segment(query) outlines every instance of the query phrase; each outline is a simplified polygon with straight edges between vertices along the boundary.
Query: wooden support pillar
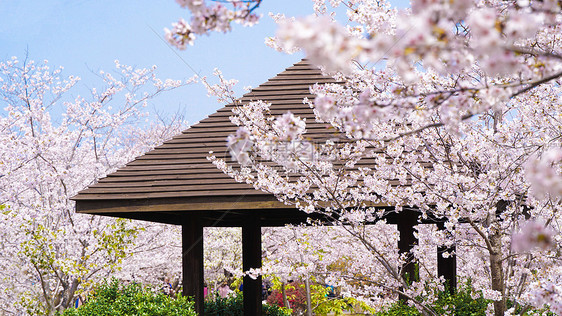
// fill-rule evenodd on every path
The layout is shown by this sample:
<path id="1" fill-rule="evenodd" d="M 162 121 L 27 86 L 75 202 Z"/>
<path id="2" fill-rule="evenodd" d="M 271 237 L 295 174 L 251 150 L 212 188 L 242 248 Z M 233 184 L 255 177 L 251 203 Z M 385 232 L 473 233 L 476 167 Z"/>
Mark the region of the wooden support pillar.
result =
<path id="1" fill-rule="evenodd" d="M 247 271 L 252 268 L 261 268 L 262 264 L 261 233 L 261 224 L 258 216 L 249 215 L 242 227 L 242 240 L 243 262 L 243 270 Z M 261 295 L 262 285 L 262 279 L 260 275 L 256 280 L 248 276 L 244 276 L 243 281 L 244 311 L 244 315 L 262 315 L 262 299 Z"/>
<path id="2" fill-rule="evenodd" d="M 417 238 L 414 235 L 414 226 L 418 224 L 417 219 L 417 213 L 414 211 L 408 210 L 404 210 L 399 213 L 397 223 L 399 234 L 398 249 L 399 247 L 399 254 L 406 254 L 406 260 L 401 271 L 401 276 L 410 284 L 414 281 L 419 281 L 419 268 L 415 263 L 413 254 L 411 251 L 418 242 Z M 403 301 L 408 299 L 402 295 L 399 295 L 399 299 Z"/>
<path id="3" fill-rule="evenodd" d="M 198 315 L 204 315 L 204 295 L 203 240 L 203 228 L 197 214 L 188 214 L 183 218 L 182 229 L 182 262 L 183 284 L 183 295 L 193 297 L 195 304 L 195 309 Z"/>
<path id="4" fill-rule="evenodd" d="M 443 252 L 452 252 L 456 251 L 456 247 L 454 245 L 451 247 L 438 247 L 437 252 L 437 262 L 438 276 L 444 276 L 446 286 L 449 290 L 451 294 L 455 294 L 457 286 L 456 273 L 456 254 L 454 253 L 447 258 L 442 257 Z M 438 230 L 444 230 L 444 222 L 438 222 Z"/>

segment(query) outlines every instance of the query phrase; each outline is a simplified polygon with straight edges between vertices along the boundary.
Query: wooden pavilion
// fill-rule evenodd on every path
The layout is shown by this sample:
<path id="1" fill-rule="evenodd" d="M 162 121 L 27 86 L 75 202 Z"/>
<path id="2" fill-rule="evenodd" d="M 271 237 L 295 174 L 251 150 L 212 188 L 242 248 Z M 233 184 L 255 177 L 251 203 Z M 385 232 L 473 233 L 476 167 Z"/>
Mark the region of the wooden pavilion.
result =
<path id="1" fill-rule="evenodd" d="M 210 151 L 234 165 L 226 147 L 226 138 L 238 128 L 229 119 L 233 105 L 229 104 L 165 143 L 135 160 L 74 196 L 77 212 L 150 221 L 178 225 L 182 225 L 183 265 L 183 294 L 194 297 L 196 310 L 202 315 L 204 278 L 203 271 L 203 227 L 242 227 L 243 270 L 261 267 L 261 227 L 280 226 L 303 223 L 313 215 L 320 219 L 319 215 L 307 214 L 280 202 L 271 194 L 259 191 L 244 183 L 238 183 L 212 165 L 207 158 Z M 306 61 L 301 61 L 247 93 L 239 100 L 243 103 L 260 100 L 271 103 L 271 112 L 275 115 L 282 114 L 289 110 L 296 115 L 307 118 L 307 137 L 326 140 L 332 136 L 325 124 L 315 123 L 313 110 L 303 103 L 304 98 L 314 98 L 309 89 L 313 84 L 337 83 L 335 79 L 323 75 L 320 70 Z M 413 227 L 418 223 L 418 212 L 406 210 L 387 218 L 388 222 L 397 224 L 400 233 L 399 252 L 408 253 L 416 243 Z M 244 277 L 244 309 L 246 315 L 261 315 L 261 278 L 254 279 Z M 444 258 L 438 255 L 438 274 L 444 276 L 452 288 L 456 287 L 456 261 L 454 257 Z M 408 262 L 402 272 L 414 275 L 414 264 Z"/>

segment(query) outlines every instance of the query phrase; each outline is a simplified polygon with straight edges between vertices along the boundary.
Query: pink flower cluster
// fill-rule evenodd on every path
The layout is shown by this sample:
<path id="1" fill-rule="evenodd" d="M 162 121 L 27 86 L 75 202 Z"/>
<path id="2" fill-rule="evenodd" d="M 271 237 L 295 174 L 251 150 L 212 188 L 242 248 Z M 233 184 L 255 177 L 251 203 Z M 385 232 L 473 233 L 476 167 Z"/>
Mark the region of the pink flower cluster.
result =
<path id="1" fill-rule="evenodd" d="M 556 282 L 544 281 L 546 282 L 538 283 L 534 284 L 533 290 L 529 292 L 528 297 L 531 303 L 535 306 L 542 306 L 546 304 L 549 306 L 550 311 L 558 315 L 562 315 L 562 285 L 554 283 Z"/>
<path id="2" fill-rule="evenodd" d="M 249 131 L 246 128 L 242 127 L 237 129 L 236 134 L 229 135 L 227 139 L 227 147 L 232 157 L 242 165 L 248 165 L 251 161 L 249 156 L 249 152 L 253 145 L 253 142 Z"/>
<path id="3" fill-rule="evenodd" d="M 185 121 L 173 117 L 169 125 L 161 121 L 146 123 L 148 116 L 144 109 L 148 101 L 162 93 L 186 85 L 191 81 L 161 80 L 156 75 L 156 68 L 137 69 L 115 61 L 115 70 L 107 72 L 99 71 L 100 87 L 87 90 L 83 97 L 74 90 L 81 79 L 75 76 L 63 76 L 62 68 L 51 69 L 46 62 L 37 63 L 31 60 L 20 61 L 15 57 L 7 61 L 0 61 L 0 173 L 0 237 L 2 250 L 0 254 L 0 289 L 0 309 L 4 313 L 16 315 L 27 309 L 36 314 L 55 314 L 70 306 L 79 291 L 86 291 L 102 277 L 109 274 L 130 279 L 133 275 L 149 282 L 156 280 L 166 265 L 175 266 L 169 259 L 175 250 L 169 246 L 177 239 L 173 229 L 156 224 L 149 225 L 76 213 L 71 197 L 100 178 L 184 129 Z"/>
<path id="4" fill-rule="evenodd" d="M 371 205 L 391 205 L 398 212 L 409 206 L 418 208 L 422 219 L 430 214 L 445 219 L 445 229 L 431 237 L 433 245 L 456 245 L 460 276 L 473 279 L 473 286 L 497 301 L 496 314 L 506 312 L 500 305 L 508 299 L 519 300 L 541 287 L 530 286 L 529 276 L 545 284 L 560 285 L 561 259 L 555 252 L 560 244 L 561 209 L 562 181 L 560 170 L 562 156 L 559 146 L 547 151 L 562 138 L 560 101 L 562 70 L 562 14 L 560 1 L 440 0 L 412 0 L 412 9 L 396 10 L 383 0 L 314 0 L 317 16 L 298 18 L 273 17 L 281 25 L 275 39 L 269 41 L 270 45 L 290 53 L 298 49 L 305 50 L 308 59 L 344 84 L 313 85 L 310 90 L 317 98 L 303 101 L 313 109 L 317 121 L 330 124 L 339 139 L 315 143 L 313 160 L 292 144 L 305 140 L 305 121 L 290 114 L 273 116 L 266 103 L 257 101 L 234 109 L 233 122 L 246 132 L 232 136 L 228 143 L 235 144 L 251 135 L 252 153 L 241 157 L 246 166 L 235 170 L 230 163 L 214 158 L 215 165 L 238 181 L 243 181 L 305 211 L 336 215 L 334 222 L 363 242 L 365 254 L 381 264 L 382 270 L 365 271 L 361 275 L 370 280 L 389 279 L 400 284 L 400 263 L 387 258 L 394 248 L 377 246 L 377 238 L 367 238 L 351 228 L 382 216 L 385 211 Z M 538 296 L 547 298 L 528 302 L 539 309 L 546 303 L 555 311 L 560 292 L 549 287 Z M 340 25 L 332 12 L 327 12 L 328 2 L 332 7 L 346 5 L 349 24 Z M 355 291 L 373 297 L 385 289 L 374 285 L 367 292 Z M 414 285 L 406 291 L 416 297 L 424 290 Z M 534 219 L 541 218 L 548 222 L 531 221 L 521 225 L 520 220 L 529 216 Z M 237 145 L 234 157 L 245 152 L 246 146 Z M 417 256 L 424 256 L 418 248 Z"/>
<path id="5" fill-rule="evenodd" d="M 527 252 L 537 248 L 544 250 L 547 250 L 555 245 L 554 240 L 555 232 L 545 224 L 539 221 L 529 221 L 524 223 L 519 232 L 512 235 L 512 249 L 516 252 Z"/>
<path id="6" fill-rule="evenodd" d="M 527 178 L 532 185 L 536 195 L 541 196 L 549 195 L 553 197 L 562 197 L 562 148 L 554 148 L 545 152 L 540 159 L 533 157 L 529 161 L 526 166 L 526 174 Z"/>
<path id="7" fill-rule="evenodd" d="M 329 72 L 341 71 L 347 73 L 351 72 L 352 67 L 351 61 L 359 56 L 367 42 L 359 38 L 352 36 L 345 28 L 328 17 L 324 16 L 318 17 L 310 16 L 305 18 L 294 20 L 284 20 L 280 25 L 277 36 L 283 44 L 285 50 L 290 51 L 300 47 L 306 52 L 307 56 L 313 63 L 323 66 Z"/>
<path id="8" fill-rule="evenodd" d="M 295 116 L 289 111 L 281 116 L 282 117 L 277 118 L 274 124 L 274 127 L 280 138 L 285 141 L 289 141 L 297 139 L 306 131 L 306 125 L 305 120 Z"/>
<path id="9" fill-rule="evenodd" d="M 179 49 L 186 49 L 187 45 L 192 45 L 197 35 L 205 35 L 212 31 L 221 32 L 227 32 L 231 30 L 231 23 L 234 22 L 248 26 L 257 23 L 259 16 L 251 12 L 261 3 L 261 0 L 242 1 L 232 0 L 225 1 L 232 6 L 232 10 L 220 3 L 211 6 L 207 6 L 204 0 L 175 0 L 181 7 L 190 9 L 191 17 L 190 23 L 181 18 L 178 22 L 172 24 L 172 30 L 165 28 L 165 37 L 168 42 Z"/>

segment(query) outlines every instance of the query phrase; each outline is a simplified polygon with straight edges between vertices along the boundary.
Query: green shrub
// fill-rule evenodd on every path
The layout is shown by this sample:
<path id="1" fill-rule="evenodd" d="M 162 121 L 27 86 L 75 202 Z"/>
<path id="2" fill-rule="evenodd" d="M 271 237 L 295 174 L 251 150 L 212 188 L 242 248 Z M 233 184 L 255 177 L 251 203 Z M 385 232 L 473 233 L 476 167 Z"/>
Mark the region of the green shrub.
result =
<path id="1" fill-rule="evenodd" d="M 432 307 L 439 314 L 444 314 L 448 311 L 450 312 L 454 311 L 454 315 L 459 315 L 474 316 L 485 315 L 488 306 L 492 301 L 484 298 L 480 295 L 475 299 L 471 298 L 474 291 L 469 283 L 460 287 L 455 294 L 452 294 L 448 291 L 440 292 L 437 300 Z"/>
<path id="2" fill-rule="evenodd" d="M 438 293 L 438 299 L 427 306 L 440 315 L 452 315 L 475 316 L 485 315 L 487 307 L 491 301 L 481 297 L 473 299 L 471 294 L 474 292 L 469 283 L 460 287 L 455 294 L 452 294 L 448 291 L 442 291 Z M 409 315 L 413 316 L 422 315 L 417 309 L 402 302 L 396 302 L 384 311 L 376 313 L 377 316 L 390 316 Z M 421 297 L 416 299 L 421 301 Z"/>
<path id="3" fill-rule="evenodd" d="M 417 316 L 422 314 L 414 307 L 408 305 L 400 301 L 393 304 L 386 310 L 375 314 L 377 316 L 399 316 L 408 315 Z"/>
<path id="4" fill-rule="evenodd" d="M 479 297 L 473 300 L 472 296 L 475 292 L 469 282 L 458 288 L 457 293 L 451 295 L 449 291 L 442 291 L 438 293 L 436 301 L 427 305 L 438 315 L 482 316 L 480 315 L 486 315 L 487 306 L 493 301 L 481 297 L 481 295 L 476 295 Z M 421 316 L 422 314 L 414 307 L 401 302 L 396 302 L 385 310 L 374 315 L 379 316 L 401 316 L 405 315 L 412 316 Z M 507 308 L 515 307 L 515 313 L 525 316 L 540 315 L 554 316 L 555 314 L 551 312 L 546 308 L 539 309 L 527 307 L 516 306 L 512 301 L 508 301 Z M 421 297 L 417 297 L 418 301 L 422 301 Z"/>
<path id="5" fill-rule="evenodd" d="M 542 308 L 534 308 L 530 306 L 522 306 L 518 304 L 511 300 L 507 300 L 507 308 L 514 308 L 514 314 L 524 316 L 538 315 L 545 316 L 555 316 L 557 315 L 549 310 L 551 309 L 547 306 L 543 306 Z"/>
<path id="6" fill-rule="evenodd" d="M 334 290 L 323 284 L 310 284 L 311 300 L 311 306 L 313 306 L 313 314 L 318 315 L 326 315 L 330 313 L 337 315 L 342 315 L 345 311 L 355 308 L 360 308 L 364 311 L 372 311 L 372 309 L 364 303 L 352 297 L 344 297 L 328 296 Z M 285 284 L 285 291 L 287 299 L 293 314 L 304 314 L 307 308 L 305 284 L 299 281 Z M 280 289 L 282 285 L 277 279 L 273 279 L 273 290 L 267 299 L 268 304 L 276 306 L 284 306 L 282 294 Z"/>
<path id="7" fill-rule="evenodd" d="M 213 299 L 205 301 L 205 316 L 244 316 L 243 307 L 243 293 L 237 292 L 226 298 L 222 298 L 218 295 Z M 280 316 L 291 315 L 291 313 L 286 309 L 276 306 L 264 304 L 263 307 L 263 315 L 276 316 Z"/>
<path id="8" fill-rule="evenodd" d="M 149 289 L 137 284 L 132 284 L 125 286 L 121 286 L 118 280 L 112 278 L 111 282 L 107 282 L 97 288 L 93 294 L 91 294 L 86 303 L 77 309 L 72 308 L 64 311 L 63 316 L 116 316 L 135 315 L 158 316 L 181 316 L 179 315 L 195 316 L 194 303 L 188 298 L 179 295 L 175 299 L 168 296 L 163 293 L 155 293 Z"/>

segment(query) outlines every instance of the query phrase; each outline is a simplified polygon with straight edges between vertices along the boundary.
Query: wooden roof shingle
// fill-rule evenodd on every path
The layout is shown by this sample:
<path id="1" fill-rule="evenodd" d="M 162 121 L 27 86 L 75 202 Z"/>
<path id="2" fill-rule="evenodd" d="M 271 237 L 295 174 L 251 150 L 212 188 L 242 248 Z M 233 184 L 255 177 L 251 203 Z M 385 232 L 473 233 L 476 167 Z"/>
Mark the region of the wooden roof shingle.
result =
<path id="1" fill-rule="evenodd" d="M 76 203 L 77 212 L 170 222 L 182 211 L 212 211 L 266 209 L 272 210 L 295 209 L 277 201 L 272 194 L 256 190 L 246 183 L 238 183 L 218 169 L 206 158 L 211 150 L 216 156 L 233 163 L 226 146 L 226 138 L 238 128 L 230 121 L 233 105 L 229 104 L 181 133 L 170 140 L 141 156 L 82 191 L 72 198 Z M 242 103 L 259 100 L 271 103 L 270 111 L 275 115 L 290 111 L 303 117 L 314 118 L 313 111 L 303 103 L 303 98 L 315 98 L 308 88 L 317 83 L 336 83 L 335 79 L 323 75 L 317 67 L 304 60 L 295 64 L 249 92 L 239 99 Z M 308 120 L 307 129 L 307 136 L 314 138 L 323 138 L 330 137 L 332 132 L 327 125 Z M 275 218 L 274 212 L 269 213 Z"/>

